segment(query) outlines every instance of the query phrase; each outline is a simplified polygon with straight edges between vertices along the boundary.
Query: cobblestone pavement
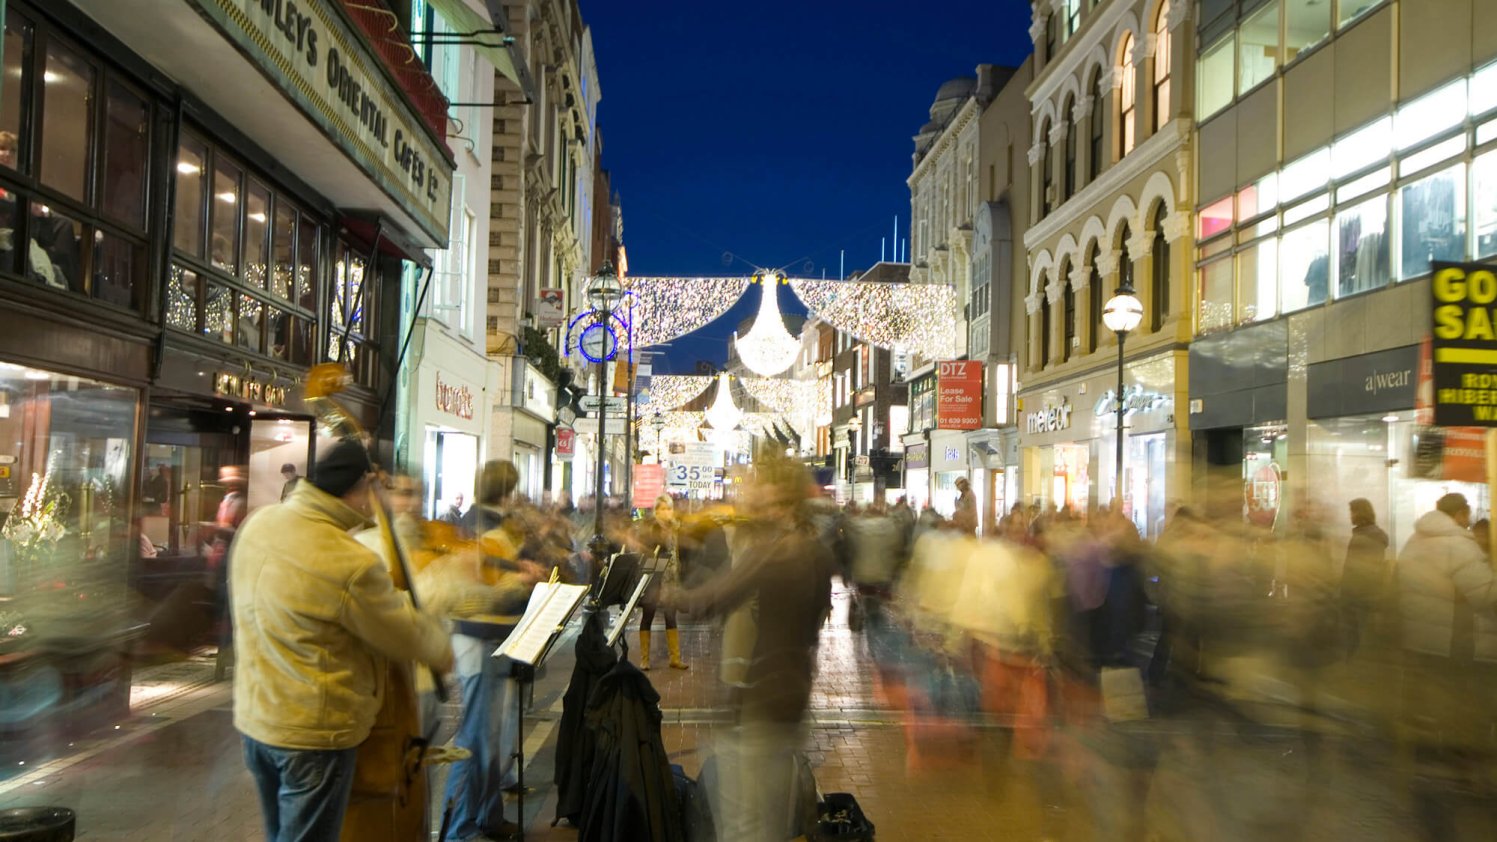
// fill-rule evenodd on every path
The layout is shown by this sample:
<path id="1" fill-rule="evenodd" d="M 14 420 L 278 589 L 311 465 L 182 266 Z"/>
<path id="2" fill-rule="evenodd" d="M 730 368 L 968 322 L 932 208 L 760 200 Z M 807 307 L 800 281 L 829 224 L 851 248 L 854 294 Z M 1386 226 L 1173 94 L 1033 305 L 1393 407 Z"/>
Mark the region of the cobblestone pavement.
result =
<path id="1" fill-rule="evenodd" d="M 865 644 L 835 618 L 824 631 L 806 747 L 822 792 L 854 792 L 884 840 L 1198 840 L 1414 840 L 1406 781 L 1391 772 L 1391 758 L 1360 745 L 1308 747 L 1303 741 L 1219 740 L 1160 723 L 1145 723 L 1143 735 L 1078 729 L 1055 733 L 1046 763 L 1015 760 L 1004 730 L 982 722 L 907 723 L 902 713 L 880 707 Z M 228 683 L 211 683 L 211 662 L 146 671 L 137 678 L 136 715 L 94 739 L 77 743 L 61 758 L 34 764 L 0 783 L 0 807 L 59 804 L 78 811 L 80 840 L 245 840 L 262 838 L 256 800 L 232 724 Z M 716 678 L 715 635 L 711 626 L 692 624 L 681 631 L 689 671 L 667 669 L 663 634 L 657 623 L 651 679 L 662 695 L 663 739 L 671 760 L 695 775 L 729 720 Z M 538 683 L 526 726 L 527 783 L 539 789 L 525 804 L 528 840 L 573 840 L 575 829 L 550 826 L 556 800 L 550 784 L 561 696 L 571 669 L 570 644 L 564 641 Z M 1497 838 L 1458 798 L 1447 805 L 1463 838 Z M 626 640 L 637 662 L 637 636 L 631 629 Z M 1144 754 L 1154 775 L 1138 772 Z M 1148 816 L 1148 834 L 1135 820 Z"/>

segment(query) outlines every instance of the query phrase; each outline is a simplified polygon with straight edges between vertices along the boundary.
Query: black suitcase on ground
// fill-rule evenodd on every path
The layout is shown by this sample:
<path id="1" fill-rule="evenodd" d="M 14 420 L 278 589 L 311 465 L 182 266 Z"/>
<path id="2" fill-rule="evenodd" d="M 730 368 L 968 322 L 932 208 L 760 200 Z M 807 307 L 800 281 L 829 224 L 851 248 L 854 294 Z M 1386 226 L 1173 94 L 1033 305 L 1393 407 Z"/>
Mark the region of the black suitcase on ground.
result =
<path id="1" fill-rule="evenodd" d="M 816 842 L 874 842 L 875 830 L 873 823 L 867 819 L 855 797 L 849 793 L 827 793 L 819 806 L 818 826 L 815 838 Z"/>

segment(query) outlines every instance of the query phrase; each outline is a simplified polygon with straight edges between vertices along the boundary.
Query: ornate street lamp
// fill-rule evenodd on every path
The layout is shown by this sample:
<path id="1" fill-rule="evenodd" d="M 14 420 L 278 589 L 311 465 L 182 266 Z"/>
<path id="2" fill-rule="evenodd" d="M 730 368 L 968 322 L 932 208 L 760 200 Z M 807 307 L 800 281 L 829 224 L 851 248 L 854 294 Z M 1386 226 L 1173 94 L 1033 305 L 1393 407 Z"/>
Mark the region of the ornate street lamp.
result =
<path id="1" fill-rule="evenodd" d="M 1123 284 L 1116 289 L 1113 297 L 1106 302 L 1102 314 L 1102 320 L 1106 327 L 1116 334 L 1118 342 L 1117 371 L 1117 386 L 1115 394 L 1116 435 L 1114 507 L 1121 507 L 1123 498 L 1124 426 L 1125 409 L 1124 386 L 1124 349 L 1127 335 L 1139 326 L 1143 317 L 1143 307 L 1130 284 Z"/>
<path id="2" fill-rule="evenodd" d="M 589 543 L 595 564 L 600 564 L 608 557 L 610 546 L 604 532 L 605 486 L 604 481 L 607 411 L 607 386 L 606 367 L 608 358 L 615 352 L 617 343 L 609 323 L 612 309 L 622 296 L 622 286 L 612 262 L 605 262 L 590 282 L 586 292 L 587 299 L 593 311 L 594 323 L 583 334 L 583 355 L 595 361 L 599 396 L 597 450 L 595 485 L 595 534 Z M 596 337 L 596 347 L 589 349 L 589 332 Z"/>

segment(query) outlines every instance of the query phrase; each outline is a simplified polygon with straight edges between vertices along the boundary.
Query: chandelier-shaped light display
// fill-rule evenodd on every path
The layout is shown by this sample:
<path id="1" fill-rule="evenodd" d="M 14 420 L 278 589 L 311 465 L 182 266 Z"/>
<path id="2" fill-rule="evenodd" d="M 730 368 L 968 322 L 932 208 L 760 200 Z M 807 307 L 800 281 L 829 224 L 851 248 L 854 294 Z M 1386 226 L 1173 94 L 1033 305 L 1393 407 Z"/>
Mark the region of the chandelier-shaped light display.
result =
<path id="1" fill-rule="evenodd" d="M 957 334 L 957 307 L 954 288 L 944 284 L 924 284 L 792 279 L 788 281 L 793 291 L 807 306 L 814 316 L 863 341 L 880 347 L 909 351 L 931 359 L 947 359 L 955 355 Z"/>
<path id="2" fill-rule="evenodd" d="M 656 375 L 650 378 L 650 406 L 662 412 L 674 410 L 699 398 L 713 382 L 714 378 L 710 376 L 692 375 Z"/>
<path id="3" fill-rule="evenodd" d="M 636 349 L 665 343 L 705 326 L 721 316 L 744 295 L 752 279 L 745 277 L 634 277 L 625 279 L 625 289 L 632 293 L 629 320 L 632 326 L 630 341 Z"/>
<path id="4" fill-rule="evenodd" d="M 767 274 L 760 277 L 762 296 L 758 314 L 749 332 L 741 337 L 735 334 L 734 341 L 738 356 L 749 369 L 761 375 L 772 376 L 783 372 L 793 364 L 801 349 L 800 340 L 786 331 L 778 302 L 778 284 L 782 281 L 778 275 Z"/>
<path id="5" fill-rule="evenodd" d="M 731 431 L 742 421 L 744 413 L 733 403 L 728 373 L 718 374 L 718 382 L 717 391 L 713 404 L 705 411 L 705 418 L 715 431 Z"/>

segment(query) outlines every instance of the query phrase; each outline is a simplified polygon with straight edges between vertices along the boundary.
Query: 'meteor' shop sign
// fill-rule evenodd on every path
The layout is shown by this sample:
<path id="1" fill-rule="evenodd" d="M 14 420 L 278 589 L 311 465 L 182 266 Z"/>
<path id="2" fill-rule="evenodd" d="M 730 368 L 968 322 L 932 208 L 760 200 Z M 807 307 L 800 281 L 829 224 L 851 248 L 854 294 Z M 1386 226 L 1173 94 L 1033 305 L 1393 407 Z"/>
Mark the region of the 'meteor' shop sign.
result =
<path id="1" fill-rule="evenodd" d="M 1476 426 L 1497 427 L 1497 323 L 1497 267 L 1479 264 L 1437 263 L 1432 266 L 1432 351 L 1434 398 L 1434 424 L 1443 427 Z"/>
<path id="2" fill-rule="evenodd" d="M 286 387 L 254 378 L 227 372 L 216 372 L 214 382 L 214 394 L 272 407 L 285 407 L 287 392 Z"/>
<path id="3" fill-rule="evenodd" d="M 356 161 L 437 240 L 447 239 L 451 189 L 449 164 L 416 113 L 389 89 L 390 83 L 362 40 L 329 5 L 330 0 L 193 0 L 250 55 L 283 81 L 289 95 Z"/>

